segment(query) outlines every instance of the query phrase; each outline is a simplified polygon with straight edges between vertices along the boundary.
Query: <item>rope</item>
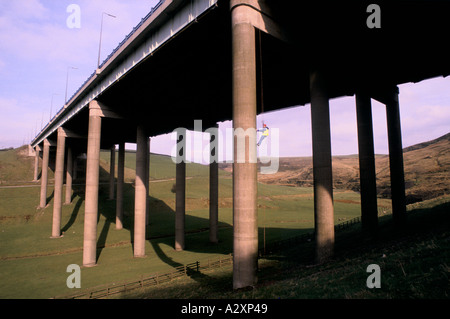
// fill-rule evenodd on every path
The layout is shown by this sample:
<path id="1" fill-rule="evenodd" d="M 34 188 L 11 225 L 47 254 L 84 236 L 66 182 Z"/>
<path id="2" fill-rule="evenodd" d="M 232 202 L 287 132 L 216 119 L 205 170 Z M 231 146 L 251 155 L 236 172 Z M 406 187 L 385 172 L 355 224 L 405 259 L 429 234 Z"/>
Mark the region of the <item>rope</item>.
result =
<path id="1" fill-rule="evenodd" d="M 259 50 L 260 70 L 260 100 L 261 108 L 262 120 L 262 124 L 264 124 L 264 105 L 263 78 L 263 68 L 262 49 L 262 35 L 261 37 L 262 31 L 260 30 L 258 30 L 259 42 Z"/>

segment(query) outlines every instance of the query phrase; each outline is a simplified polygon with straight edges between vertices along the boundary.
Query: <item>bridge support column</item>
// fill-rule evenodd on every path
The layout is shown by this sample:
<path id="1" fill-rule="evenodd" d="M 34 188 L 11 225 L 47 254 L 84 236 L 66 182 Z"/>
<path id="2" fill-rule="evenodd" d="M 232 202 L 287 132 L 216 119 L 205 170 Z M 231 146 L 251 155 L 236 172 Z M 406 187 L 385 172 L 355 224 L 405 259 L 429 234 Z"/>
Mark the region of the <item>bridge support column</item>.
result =
<path id="1" fill-rule="evenodd" d="M 150 168 L 150 145 L 151 139 L 149 138 L 147 138 L 147 144 L 146 163 L 146 179 L 145 179 L 147 191 L 146 202 L 146 225 L 149 225 L 150 221 L 150 215 L 149 217 L 150 211 L 150 207 L 149 202 L 150 204 L 149 188 Z"/>
<path id="2" fill-rule="evenodd" d="M 85 213 L 84 230 L 83 255 L 83 266 L 87 267 L 96 266 L 97 230 L 98 206 L 99 176 L 100 154 L 101 128 L 101 116 L 97 113 L 98 105 L 93 100 L 89 105 L 90 112 L 89 117 L 88 142 L 87 148 L 86 171 Z"/>
<path id="3" fill-rule="evenodd" d="M 47 203 L 47 194 L 48 174 L 49 160 L 50 144 L 48 140 L 44 140 L 43 153 L 42 165 L 41 182 L 40 200 L 40 204 L 39 207 L 41 208 L 45 208 Z"/>
<path id="4" fill-rule="evenodd" d="M 34 176 L 33 181 L 38 181 L 39 169 L 39 165 L 40 149 L 39 145 L 35 147 L 35 155 L 34 172 Z"/>
<path id="5" fill-rule="evenodd" d="M 176 179 L 176 201 L 175 224 L 175 251 L 181 251 L 185 249 L 185 208 L 186 186 L 186 130 L 182 130 L 178 133 L 177 144 Z"/>
<path id="6" fill-rule="evenodd" d="M 313 71 L 310 75 L 311 109 L 312 129 L 313 163 L 314 187 L 315 236 L 316 238 L 316 262 L 321 263 L 326 261 L 333 255 L 335 238 L 334 233 L 334 219 L 333 196 L 332 173 L 331 145 L 330 128 L 329 101 L 327 89 L 324 76 L 320 71 Z"/>
<path id="7" fill-rule="evenodd" d="M 67 148 L 67 157 L 66 178 L 66 183 L 65 204 L 68 204 L 67 205 L 71 204 L 72 198 L 72 192 L 73 172 L 73 165 L 74 161 L 73 158 L 72 149 L 69 145 Z"/>
<path id="8" fill-rule="evenodd" d="M 123 229 L 123 197 L 124 175 L 124 170 L 125 148 L 125 144 L 126 143 L 122 142 L 119 144 L 118 159 L 117 184 L 116 207 L 116 229 L 118 230 Z"/>
<path id="9" fill-rule="evenodd" d="M 377 197 L 376 188 L 376 178 L 373 135 L 372 112 L 371 99 L 369 95 L 361 92 L 356 94 L 356 103 L 358 135 L 359 162 L 360 170 L 360 182 L 361 204 L 361 219 L 363 232 L 374 235 L 377 231 L 378 223 Z"/>
<path id="10" fill-rule="evenodd" d="M 110 167 L 109 186 L 109 200 L 113 200 L 114 199 L 115 191 L 115 145 L 111 147 L 110 154 Z"/>
<path id="11" fill-rule="evenodd" d="M 139 125 L 137 128 L 137 136 L 136 140 L 137 144 L 136 153 L 136 168 L 135 191 L 135 209 L 134 232 L 134 257 L 145 257 L 146 214 L 146 205 L 148 193 L 145 180 L 146 176 L 146 170 L 148 147 L 148 137 L 147 137 L 143 126 Z"/>
<path id="12" fill-rule="evenodd" d="M 235 131 L 233 175 L 233 227 L 234 231 L 233 244 L 233 288 L 236 289 L 253 286 L 257 283 L 258 251 L 257 204 L 257 174 L 256 151 L 256 63 L 255 30 L 253 26 L 247 22 L 245 5 L 232 8 L 231 12 L 232 20 L 232 67 L 233 73 L 232 77 L 233 125 Z M 255 134 L 244 134 L 243 142 L 240 147 L 237 142 L 237 132 L 249 132 L 253 130 Z"/>
<path id="13" fill-rule="evenodd" d="M 57 238 L 61 237 L 61 225 L 62 203 L 63 184 L 64 174 L 64 167 L 65 145 L 65 135 L 63 127 L 59 127 L 57 133 L 57 150 L 56 154 L 55 175 L 54 197 L 53 212 L 52 234 L 52 238 Z"/>
<path id="14" fill-rule="evenodd" d="M 218 189 L 219 185 L 218 156 L 218 129 L 216 126 L 210 134 L 210 177 L 209 198 L 210 202 L 209 215 L 210 231 L 209 235 L 209 239 L 211 243 L 218 243 Z"/>
<path id="15" fill-rule="evenodd" d="M 406 209 L 405 186 L 403 154 L 401 131 L 400 113 L 399 108 L 398 87 L 395 88 L 388 99 L 386 104 L 387 120 L 389 156 L 391 183 L 392 208 L 393 212 L 393 219 L 396 226 L 399 227 L 403 226 L 406 220 Z"/>

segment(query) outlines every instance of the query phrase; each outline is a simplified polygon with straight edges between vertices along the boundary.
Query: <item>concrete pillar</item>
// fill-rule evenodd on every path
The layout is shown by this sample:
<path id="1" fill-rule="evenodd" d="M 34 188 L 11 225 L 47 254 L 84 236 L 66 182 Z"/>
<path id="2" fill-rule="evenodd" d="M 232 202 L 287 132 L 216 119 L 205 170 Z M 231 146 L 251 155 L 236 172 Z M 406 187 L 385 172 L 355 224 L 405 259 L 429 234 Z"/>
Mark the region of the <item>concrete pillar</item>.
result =
<path id="1" fill-rule="evenodd" d="M 257 283 L 258 232 L 257 221 L 257 165 L 252 155 L 256 153 L 256 133 L 245 136 L 244 143 L 237 143 L 236 132 L 251 132 L 256 130 L 256 63 L 255 28 L 245 20 L 245 8 L 242 12 L 243 6 L 232 8 L 231 16 L 232 20 L 232 78 L 233 126 L 235 131 L 233 175 L 233 226 L 234 232 L 233 243 L 233 288 L 236 289 L 253 286 Z"/>
<path id="2" fill-rule="evenodd" d="M 185 249 L 185 207 L 186 185 L 186 130 L 180 130 L 177 141 L 177 148 L 176 181 L 176 201 L 175 224 L 175 251 L 181 251 Z"/>
<path id="3" fill-rule="evenodd" d="M 109 187 L 109 199 L 112 200 L 114 199 L 115 187 L 115 144 L 112 148 L 111 146 L 110 155 L 110 168 Z"/>
<path id="4" fill-rule="evenodd" d="M 403 226 L 406 220 L 406 209 L 405 186 L 403 154 L 400 117 L 398 93 L 398 89 L 396 86 L 394 91 L 393 91 L 388 103 L 386 105 L 389 152 L 389 157 L 391 181 L 391 186 L 392 206 L 394 222 L 397 227 Z"/>
<path id="5" fill-rule="evenodd" d="M 46 208 L 47 194 L 48 174 L 49 160 L 50 144 L 48 140 L 46 140 L 48 139 L 44 140 L 43 155 L 42 163 L 41 184 L 40 199 L 40 203 L 39 207 L 42 208 Z"/>
<path id="6" fill-rule="evenodd" d="M 321 263 L 327 260 L 333 255 L 334 245 L 334 219 L 333 196 L 332 171 L 331 143 L 330 130 L 329 101 L 324 75 L 319 71 L 312 71 L 310 75 L 311 108 L 313 157 L 314 193 L 315 228 L 316 246 L 316 262 Z"/>
<path id="7" fill-rule="evenodd" d="M 150 220 L 149 216 L 150 212 L 150 208 L 149 201 L 150 203 L 149 188 L 150 168 L 150 138 L 148 138 L 147 141 L 147 150 L 148 150 L 146 154 L 146 180 L 145 178 L 147 192 L 146 201 L 147 199 L 146 206 L 146 225 L 149 225 Z"/>
<path id="8" fill-rule="evenodd" d="M 210 202 L 209 215 L 210 230 L 209 234 L 209 238 L 210 242 L 214 243 L 218 243 L 218 189 L 219 185 L 218 156 L 218 130 L 219 129 L 215 128 L 213 133 L 211 133 L 210 138 L 210 177 L 209 198 Z"/>
<path id="9" fill-rule="evenodd" d="M 90 105 L 89 124 L 86 166 L 86 181 L 85 204 L 84 238 L 83 247 L 83 266 L 87 267 L 94 266 L 96 262 L 97 234 L 98 204 L 99 178 L 100 151 L 101 133 L 101 118 L 96 111 L 95 107 L 95 103 L 91 102 Z"/>
<path id="10" fill-rule="evenodd" d="M 356 94 L 356 103 L 358 135 L 359 162 L 360 174 L 361 211 L 362 230 L 366 233 L 375 234 L 378 226 L 377 196 L 376 187 L 376 177 L 373 133 L 371 97 L 363 92 Z"/>
<path id="11" fill-rule="evenodd" d="M 52 238 L 59 238 L 61 235 L 61 225 L 62 203 L 63 184 L 64 174 L 64 167 L 65 145 L 65 134 L 63 128 L 59 127 L 57 131 L 57 150 L 56 154 L 55 175 L 54 197 L 53 212 L 52 234 Z"/>
<path id="12" fill-rule="evenodd" d="M 68 146 L 67 151 L 67 158 L 66 179 L 66 183 L 65 204 L 68 204 L 67 205 L 71 204 L 72 198 L 72 192 L 73 172 L 74 172 L 73 168 L 73 164 L 74 162 L 73 157 L 72 150 L 70 146 Z"/>
<path id="13" fill-rule="evenodd" d="M 146 154 L 148 151 L 148 145 L 147 141 L 148 139 L 145 133 L 143 126 L 139 125 L 137 128 L 137 132 L 136 167 L 135 192 L 135 207 L 134 230 L 134 257 L 145 257 L 145 245 L 146 223 L 146 205 L 148 192 L 146 186 L 145 180 L 146 174 L 146 170 L 145 166 L 147 162 Z"/>
<path id="14" fill-rule="evenodd" d="M 39 170 L 39 163 L 40 151 L 40 147 L 38 146 L 36 146 L 35 151 L 35 155 L 34 172 L 34 176 L 33 181 L 37 181 L 38 180 Z"/>
<path id="15" fill-rule="evenodd" d="M 125 149 L 125 143 L 121 142 L 119 145 L 118 160 L 117 183 L 116 209 L 116 229 L 123 229 L 123 197 L 124 175 L 124 171 Z"/>

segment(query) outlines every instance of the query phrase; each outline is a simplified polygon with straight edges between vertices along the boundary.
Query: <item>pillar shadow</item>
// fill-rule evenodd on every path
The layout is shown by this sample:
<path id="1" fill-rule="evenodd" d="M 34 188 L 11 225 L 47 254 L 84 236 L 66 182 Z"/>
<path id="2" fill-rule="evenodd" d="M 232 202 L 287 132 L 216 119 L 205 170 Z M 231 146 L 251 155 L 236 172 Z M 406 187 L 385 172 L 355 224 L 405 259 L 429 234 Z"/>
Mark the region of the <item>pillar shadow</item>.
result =
<path id="1" fill-rule="evenodd" d="M 150 208 L 149 223 L 146 228 L 146 238 L 160 260 L 172 268 L 178 267 L 183 265 L 172 258 L 162 249 L 161 245 L 166 245 L 175 249 L 175 211 L 163 201 L 150 196 L 149 201 Z M 233 251 L 233 230 L 230 224 L 219 222 L 219 244 L 209 243 L 209 219 L 186 214 L 185 219 L 186 230 L 185 251 L 208 254 L 220 254 L 227 255 Z M 97 241 L 97 262 L 106 245 L 110 229 L 116 223 L 116 200 L 109 200 L 109 172 L 100 167 L 99 205 L 98 212 L 106 219 Z M 133 183 L 124 183 L 124 200 L 123 231 L 129 231 L 132 252 L 134 248 L 134 195 L 135 191 Z M 276 238 L 285 238 L 294 237 L 305 230 L 281 228 L 266 228 L 266 233 L 270 239 L 266 240 L 268 244 Z M 198 273 L 194 270 L 189 270 L 192 277 L 199 281 L 208 280 L 208 276 Z M 259 227 L 259 248 L 263 248 L 263 229 Z M 270 258 L 291 258 L 288 256 L 276 256 Z M 171 185 L 167 185 L 167 193 L 171 192 Z M 78 213 L 74 208 L 73 221 Z M 72 226 L 73 220 L 66 228 Z M 76 204 L 81 205 L 82 199 Z"/>
<path id="2" fill-rule="evenodd" d="M 98 261 L 99 258 L 104 248 L 105 248 L 107 236 L 108 236 L 109 229 L 112 222 L 110 219 L 107 219 L 104 224 L 97 241 L 97 251 L 96 260 Z"/>
<path id="3" fill-rule="evenodd" d="M 47 204 L 50 203 L 51 199 L 52 200 L 54 196 L 54 189 L 52 192 L 46 199 Z"/>
<path id="4" fill-rule="evenodd" d="M 77 217 L 81 206 L 84 200 L 84 197 L 80 197 L 77 202 L 67 223 L 63 226 L 61 230 L 62 232 L 66 232 L 74 223 Z M 74 194 L 73 197 L 74 199 L 76 196 L 76 194 Z"/>
<path id="5" fill-rule="evenodd" d="M 155 252 L 160 259 L 162 261 L 168 265 L 174 268 L 180 267 L 184 265 L 175 261 L 164 253 L 160 246 L 161 241 L 154 240 L 150 241 L 150 242 Z M 195 269 L 187 268 L 186 271 L 188 276 L 199 282 L 201 282 L 210 279 L 210 277 L 200 272 Z M 168 241 L 164 240 L 162 241 L 168 243 L 166 242 Z"/>

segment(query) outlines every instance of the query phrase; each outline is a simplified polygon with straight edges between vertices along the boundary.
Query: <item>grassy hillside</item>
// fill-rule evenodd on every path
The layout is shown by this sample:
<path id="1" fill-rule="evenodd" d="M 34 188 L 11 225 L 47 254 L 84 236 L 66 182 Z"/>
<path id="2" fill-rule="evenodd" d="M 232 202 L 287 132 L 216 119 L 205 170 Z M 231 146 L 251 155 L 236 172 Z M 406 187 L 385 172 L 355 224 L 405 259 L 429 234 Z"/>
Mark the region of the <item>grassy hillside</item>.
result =
<path id="1" fill-rule="evenodd" d="M 25 156 L 29 147 L 23 146 L 17 149 L 11 149 L 0 151 L 0 185 L 10 185 L 19 183 L 20 184 L 26 183 L 32 181 L 33 177 L 34 158 Z M 48 177 L 53 179 L 53 173 Z"/>
<path id="2" fill-rule="evenodd" d="M 208 186 L 209 167 L 197 164 L 187 164 L 186 223 L 186 251 L 174 252 L 174 220 L 175 196 L 172 191 L 176 167 L 169 157 L 152 154 L 150 170 L 150 224 L 147 229 L 146 258 L 133 259 L 133 246 L 134 176 L 135 154 L 129 151 L 126 155 L 125 217 L 123 230 L 115 231 L 115 201 L 108 200 L 108 186 L 106 182 L 100 185 L 97 251 L 98 267 L 82 268 L 82 288 L 133 280 L 143 275 L 166 271 L 183 264 L 226 256 L 232 251 L 232 180 L 229 172 L 221 171 L 219 183 L 219 245 L 213 245 L 208 242 L 209 191 Z M 39 183 L 32 183 L 23 187 L 7 187 L 0 184 L 0 298 L 44 298 L 73 293 L 66 285 L 67 276 L 66 267 L 70 264 L 81 264 L 84 220 L 84 186 L 75 182 L 72 204 L 63 206 L 61 227 L 65 237 L 58 239 L 50 239 L 53 202 L 53 185 L 48 185 L 48 206 L 44 209 L 36 209 L 39 199 Z M 189 279 L 184 288 L 176 285 L 150 292 L 144 296 L 158 298 L 199 297 L 264 297 L 271 298 L 295 296 L 300 297 L 304 296 L 297 292 L 283 293 L 283 285 L 296 285 L 297 279 L 289 274 L 300 275 L 310 268 L 312 243 L 296 247 L 294 251 L 278 252 L 261 260 L 260 287 L 269 287 L 278 293 L 262 292 L 258 296 L 257 291 L 233 293 L 230 288 L 230 270 Z M 260 247 L 314 230 L 312 187 L 292 187 L 281 185 L 258 183 L 258 219 Z M 0 152 L 0 163 L 11 163 L 2 167 L 1 176 L 23 176 L 21 184 L 32 179 L 33 159 L 23 157 L 18 150 Z M 335 189 L 335 224 L 360 216 L 360 197 L 358 193 L 343 189 Z M 101 181 L 107 181 L 109 174 L 109 153 L 101 153 Z M 385 216 L 390 206 L 390 199 L 379 199 L 379 216 Z M 364 243 L 357 238 L 348 237 L 351 243 Z M 442 262 L 435 267 L 446 269 Z M 293 268 L 299 261 L 299 271 Z M 11 184 L 18 177 L 10 177 Z M 320 289 L 313 293 L 320 296 Z M 331 294 L 325 296 L 334 297 L 339 296 Z M 23 163 L 14 165 L 14 161 Z M 342 245 L 341 251 L 347 251 Z M 281 277 L 269 277 L 277 274 Z M 327 277 L 319 280 L 325 282 Z"/>
<path id="3" fill-rule="evenodd" d="M 232 181 L 229 173 L 221 170 L 219 184 L 219 245 L 208 244 L 209 214 L 209 167 L 197 164 L 187 164 L 186 223 L 186 249 L 183 253 L 174 251 L 174 225 L 175 195 L 172 191 L 176 167 L 169 157 L 152 154 L 150 170 L 150 223 L 147 229 L 146 258 L 140 259 L 133 258 L 134 167 L 136 154 L 130 152 L 126 154 L 126 172 L 127 180 L 124 193 L 124 229 L 120 231 L 115 230 L 115 201 L 108 200 L 109 152 L 102 152 L 101 158 L 97 252 L 98 267 L 82 269 L 82 288 L 132 279 L 147 274 L 169 270 L 180 265 L 227 255 L 232 251 Z M 2 154 L 23 162 L 24 172 L 22 185 L 0 185 L 0 298 L 44 298 L 73 293 L 65 284 L 67 276 L 66 267 L 70 264 L 81 264 L 84 220 L 84 188 L 82 180 L 75 181 L 71 205 L 63 205 L 61 225 L 64 237 L 59 239 L 50 239 L 53 203 L 53 186 L 51 180 L 48 189 L 48 206 L 44 209 L 38 209 L 40 183 L 24 183 L 31 180 L 33 161 L 18 154 L 19 150 L 15 150 L 10 153 L 0 153 L 0 161 L 6 162 Z M 313 204 L 311 188 L 295 188 L 278 185 L 258 184 L 259 236 L 260 246 L 311 231 L 313 225 Z M 336 224 L 360 215 L 359 195 L 353 192 L 341 191 L 336 194 Z M 1 174 L 13 174 L 4 167 Z M 391 206 L 388 200 L 384 205 Z"/>
<path id="4" fill-rule="evenodd" d="M 411 203 L 433 198 L 450 193 L 450 133 L 437 139 L 409 147 L 404 149 L 404 164 L 407 202 Z M 271 184 L 298 186 L 313 186 L 312 158 L 308 157 L 301 158 L 280 158 L 280 168 L 278 173 L 271 175 L 261 175 L 258 181 Z M 333 180 L 335 188 L 359 191 L 359 162 L 357 154 L 347 156 L 335 156 L 332 161 L 333 173 Z M 376 160 L 377 193 L 381 196 L 390 198 L 390 182 L 389 159 L 387 155 L 376 155 Z"/>
<path id="5" fill-rule="evenodd" d="M 362 237 L 358 225 L 336 234 L 336 254 L 330 262 L 320 265 L 311 264 L 313 253 L 313 243 L 305 243 L 282 247 L 259 260 L 258 283 L 255 287 L 234 292 L 231 287 L 232 277 L 231 268 L 210 271 L 194 274 L 189 278 L 182 278 L 170 283 L 140 291 L 122 294 L 119 298 L 163 299 L 167 298 L 196 299 L 210 298 L 215 299 L 389 299 L 450 299 L 450 214 L 450 196 L 446 196 L 408 206 L 409 227 L 401 232 L 393 231 L 391 216 L 380 217 L 380 231 L 377 241 Z M 372 263 L 380 266 L 381 288 L 368 289 L 366 283 L 369 274 L 366 267 Z"/>

